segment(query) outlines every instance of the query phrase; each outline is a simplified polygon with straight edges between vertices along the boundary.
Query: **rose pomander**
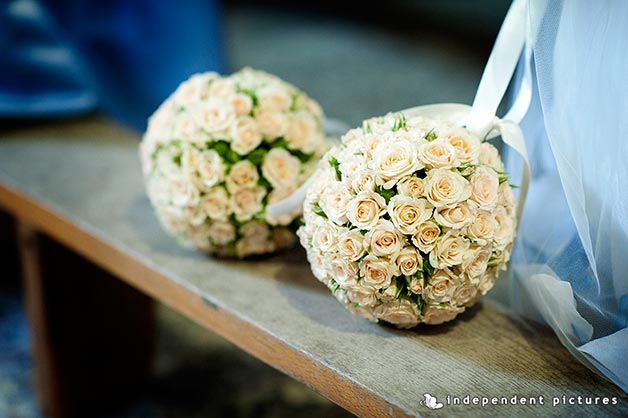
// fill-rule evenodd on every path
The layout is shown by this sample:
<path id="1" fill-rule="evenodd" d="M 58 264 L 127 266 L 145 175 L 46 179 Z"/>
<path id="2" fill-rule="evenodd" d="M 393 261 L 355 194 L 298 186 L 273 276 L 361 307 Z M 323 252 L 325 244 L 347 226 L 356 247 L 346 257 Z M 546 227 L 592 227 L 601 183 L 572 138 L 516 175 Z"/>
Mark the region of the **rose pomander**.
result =
<path id="1" fill-rule="evenodd" d="M 311 175 L 327 144 L 322 125 L 323 115 L 319 105 L 296 88 L 272 75 L 246 68 L 229 76 L 221 76 L 216 73 L 197 74 L 181 84 L 151 117 L 140 147 L 141 158 L 147 193 L 163 227 L 184 245 L 220 255 L 241 257 L 272 252 L 294 244 L 300 210 L 277 218 L 266 212 L 266 206 L 282 200 L 291 194 Z"/>
<path id="2" fill-rule="evenodd" d="M 297 231 L 315 276 L 330 288 L 338 300 L 354 312 L 371 320 L 409 328 L 421 323 L 438 324 L 451 320 L 474 303 L 493 286 L 500 270 L 506 268 L 516 230 L 516 203 L 497 148 L 449 121 L 391 114 L 365 121 L 361 128 L 352 129 L 343 136 L 341 144 L 331 149 L 321 160 L 303 207 L 304 225 Z"/>

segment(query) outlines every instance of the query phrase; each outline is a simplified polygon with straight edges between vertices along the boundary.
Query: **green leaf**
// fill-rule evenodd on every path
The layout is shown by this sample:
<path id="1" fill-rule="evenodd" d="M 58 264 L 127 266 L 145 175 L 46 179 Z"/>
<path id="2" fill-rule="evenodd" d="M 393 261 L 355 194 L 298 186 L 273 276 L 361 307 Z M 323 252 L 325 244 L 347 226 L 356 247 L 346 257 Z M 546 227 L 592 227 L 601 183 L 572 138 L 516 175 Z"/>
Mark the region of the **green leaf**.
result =
<path id="1" fill-rule="evenodd" d="M 259 148 L 258 148 L 249 153 L 246 157 L 251 163 L 257 166 L 261 165 L 266 155 L 267 151 L 267 150 Z"/>
<path id="2" fill-rule="evenodd" d="M 417 306 L 420 312 L 421 311 L 422 311 L 425 305 L 425 301 L 423 299 L 420 295 L 417 295 Z"/>
<path id="3" fill-rule="evenodd" d="M 330 283 L 330 287 L 334 293 L 340 288 L 340 286 L 333 278 Z"/>
<path id="4" fill-rule="evenodd" d="M 181 166 L 181 162 L 182 154 L 180 153 L 173 157 L 173 161 L 176 165 L 180 167 Z"/>
<path id="5" fill-rule="evenodd" d="M 429 143 L 437 138 L 437 135 L 433 128 L 431 130 L 426 133 L 424 137 Z"/>
<path id="6" fill-rule="evenodd" d="M 339 168 L 340 163 L 339 162 L 335 157 L 332 157 L 329 159 L 329 163 L 331 167 L 335 170 L 338 180 L 342 180 L 342 174 Z"/>
<path id="7" fill-rule="evenodd" d="M 401 278 L 397 278 L 396 281 L 396 290 L 394 295 L 394 299 L 398 299 L 402 293 L 406 288 L 406 282 L 405 280 Z"/>
<path id="8" fill-rule="evenodd" d="M 406 128 L 407 122 L 406 118 L 404 114 L 399 114 L 395 119 L 392 131 L 395 132 Z"/>
<path id="9" fill-rule="evenodd" d="M 318 215 L 327 219 L 328 218 L 326 214 L 318 202 L 315 202 L 313 205 L 313 212 L 317 215 Z"/>
<path id="10" fill-rule="evenodd" d="M 387 204 L 388 204 L 391 198 L 397 194 L 395 190 L 393 188 L 389 190 L 385 189 L 380 186 L 378 186 L 375 191 L 384 198 Z"/>
<path id="11" fill-rule="evenodd" d="M 429 257 L 425 257 L 423 261 L 423 270 L 427 275 L 431 277 L 434 273 L 435 270 L 433 266 L 430 264 Z"/>
<path id="12" fill-rule="evenodd" d="M 370 123 L 366 121 L 364 121 L 362 127 L 363 132 L 366 133 L 372 133 L 372 129 Z"/>

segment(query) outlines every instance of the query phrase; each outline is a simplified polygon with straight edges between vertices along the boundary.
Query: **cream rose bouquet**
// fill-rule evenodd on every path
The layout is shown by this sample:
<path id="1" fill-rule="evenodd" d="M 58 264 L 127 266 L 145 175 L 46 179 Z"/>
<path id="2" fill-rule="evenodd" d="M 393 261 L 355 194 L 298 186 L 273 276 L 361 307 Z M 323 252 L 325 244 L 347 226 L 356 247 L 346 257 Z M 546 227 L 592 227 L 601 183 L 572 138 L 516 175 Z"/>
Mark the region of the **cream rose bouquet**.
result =
<path id="1" fill-rule="evenodd" d="M 340 145 L 331 149 L 322 159 L 304 203 L 304 225 L 297 231 L 315 276 L 332 290 L 337 299 L 353 311 L 371 320 L 389 323 L 402 328 L 410 328 L 420 323 L 437 324 L 452 320 L 492 287 L 500 269 L 504 269 L 509 258 L 516 229 L 516 203 L 497 148 L 449 121 L 415 117 L 407 118 L 400 113 L 365 121 L 363 126 L 345 134 Z"/>
<path id="2" fill-rule="evenodd" d="M 147 193 L 163 227 L 185 245 L 220 255 L 241 257 L 271 252 L 293 244 L 299 210 L 276 218 L 265 211 L 266 206 L 282 200 L 294 192 L 316 167 L 317 162 L 326 149 L 326 140 L 322 126 L 322 112 L 318 104 L 293 86 L 267 73 L 250 69 L 245 69 L 226 77 L 214 73 L 197 74 L 181 84 L 150 118 L 140 149 Z"/>

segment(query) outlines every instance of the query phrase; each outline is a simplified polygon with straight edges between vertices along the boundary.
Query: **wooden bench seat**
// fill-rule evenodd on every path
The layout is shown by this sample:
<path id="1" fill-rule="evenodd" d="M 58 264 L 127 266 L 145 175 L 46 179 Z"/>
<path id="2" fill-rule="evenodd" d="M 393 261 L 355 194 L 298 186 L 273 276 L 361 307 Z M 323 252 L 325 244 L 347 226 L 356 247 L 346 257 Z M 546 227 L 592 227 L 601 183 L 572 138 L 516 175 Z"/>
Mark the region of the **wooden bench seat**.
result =
<path id="1" fill-rule="evenodd" d="M 42 125 L 29 128 L 0 130 L 0 205 L 18 221 L 25 270 L 39 261 L 28 240 L 41 232 L 146 295 L 169 306 L 208 329 L 214 331 L 256 357 L 309 386 L 356 415 L 367 417 L 398 416 L 628 416 L 628 399 L 622 391 L 583 366 L 568 353 L 549 330 L 517 322 L 502 313 L 498 305 L 486 300 L 450 325 L 399 331 L 370 323 L 347 312 L 311 274 L 303 252 L 300 248 L 268 258 L 245 262 L 219 260 L 182 248 L 162 231 L 145 196 L 137 152 L 138 136 L 97 118 L 79 121 Z M 447 405 L 447 396 L 457 396 L 544 398 L 544 405 Z M 552 405 L 552 397 L 617 397 L 618 405 Z M 37 272 L 25 272 L 36 279 L 26 282 L 31 320 L 46 318 L 45 307 L 37 307 Z M 46 332 L 51 323 L 33 325 L 35 349 L 46 351 Z M 45 385 L 46 362 L 36 355 L 40 392 L 51 392 Z M 441 410 L 431 410 L 422 404 L 426 392 L 445 404 Z M 114 307 L 125 302 L 118 299 L 105 301 Z M 61 364 L 56 372 L 62 375 L 67 364 Z M 137 346 L 131 338 L 120 343 Z M 120 322 L 120 314 L 109 319 Z"/>

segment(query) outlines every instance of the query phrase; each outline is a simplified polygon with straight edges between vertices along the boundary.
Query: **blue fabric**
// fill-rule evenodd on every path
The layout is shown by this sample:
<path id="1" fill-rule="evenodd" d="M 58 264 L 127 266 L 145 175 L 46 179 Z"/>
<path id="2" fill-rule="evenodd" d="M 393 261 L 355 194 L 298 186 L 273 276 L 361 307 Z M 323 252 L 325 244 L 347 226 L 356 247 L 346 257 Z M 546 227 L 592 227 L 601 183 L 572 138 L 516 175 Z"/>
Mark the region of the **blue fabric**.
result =
<path id="1" fill-rule="evenodd" d="M 0 3 L 0 117 L 53 117 L 87 112 L 99 107 L 112 116 L 138 129 L 144 130 L 147 118 L 178 84 L 194 72 L 223 70 L 219 12 L 216 0 L 190 0 L 183 4 L 164 0 L 119 0 L 97 1 L 39 0 L 12 0 Z"/>

